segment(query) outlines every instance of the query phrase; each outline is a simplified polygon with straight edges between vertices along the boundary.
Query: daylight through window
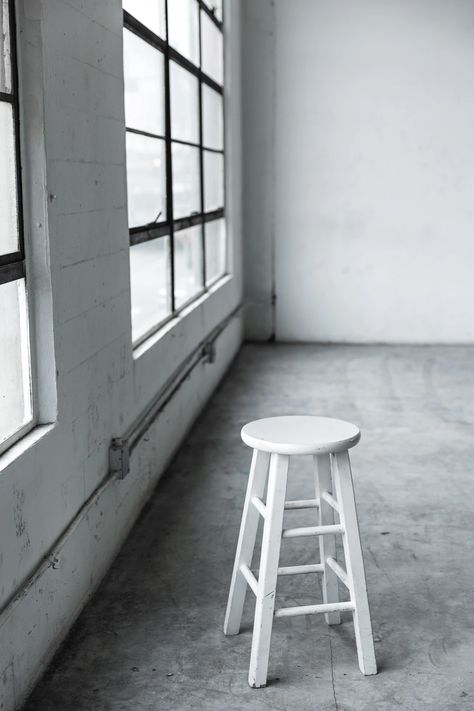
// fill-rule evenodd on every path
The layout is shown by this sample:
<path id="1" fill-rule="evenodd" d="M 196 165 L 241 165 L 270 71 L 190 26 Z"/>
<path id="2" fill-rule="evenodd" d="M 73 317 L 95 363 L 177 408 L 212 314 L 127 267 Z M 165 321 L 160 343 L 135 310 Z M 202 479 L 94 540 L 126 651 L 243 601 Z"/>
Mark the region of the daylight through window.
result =
<path id="1" fill-rule="evenodd" d="M 202 293 L 226 272 L 226 234 L 224 214 L 224 131 L 222 2 L 195 0 L 124 0 L 124 59 L 128 202 L 132 304 L 132 329 L 134 342 L 138 343 Z"/>

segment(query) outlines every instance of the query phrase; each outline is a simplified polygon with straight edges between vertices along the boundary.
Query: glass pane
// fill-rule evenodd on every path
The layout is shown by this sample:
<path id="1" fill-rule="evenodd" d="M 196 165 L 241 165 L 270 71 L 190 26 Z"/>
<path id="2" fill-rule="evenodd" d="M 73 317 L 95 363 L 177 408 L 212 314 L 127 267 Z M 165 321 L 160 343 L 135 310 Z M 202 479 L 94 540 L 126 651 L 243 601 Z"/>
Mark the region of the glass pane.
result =
<path id="1" fill-rule="evenodd" d="M 125 28 L 124 33 L 124 70 L 125 92 L 125 114 L 127 127 L 161 135 L 165 134 L 164 101 L 164 59 L 163 54 Z"/>
<path id="2" fill-rule="evenodd" d="M 165 0 L 123 0 L 123 9 L 127 11 L 148 28 L 161 37 L 165 39 L 166 33 L 165 8 Z"/>
<path id="3" fill-rule="evenodd" d="M 223 121 L 223 99 L 221 95 L 203 83 L 202 92 L 203 90 L 203 145 L 207 147 L 222 150 L 224 146 Z"/>
<path id="4" fill-rule="evenodd" d="M 226 272 L 226 239 L 225 220 L 221 219 L 214 221 L 205 223 L 205 253 L 206 275 L 206 284 L 208 284 Z"/>
<path id="5" fill-rule="evenodd" d="M 10 93 L 12 88 L 11 85 L 11 57 L 10 40 L 9 17 L 9 5 L 8 0 L 0 0 L 0 91 Z"/>
<path id="6" fill-rule="evenodd" d="M 199 86 L 198 79 L 174 62 L 171 62 L 170 67 L 171 91 L 171 130 L 173 138 L 185 141 L 199 143 Z"/>
<path id="7" fill-rule="evenodd" d="M 171 313 L 170 268 L 170 241 L 168 236 L 131 246 L 130 251 L 131 296 L 132 312 L 132 338 L 135 343 Z"/>
<path id="8" fill-rule="evenodd" d="M 173 191 L 173 201 L 174 219 L 188 216 L 192 214 L 201 212 L 200 179 L 200 172 L 199 149 L 179 144 L 172 144 Z"/>
<path id="9" fill-rule="evenodd" d="M 0 285 L 0 313 L 1 333 L 0 356 L 0 445 L 8 439 L 32 419 L 32 411 L 30 377 L 29 346 L 25 283 L 22 279 Z"/>
<path id="10" fill-rule="evenodd" d="M 168 22 L 169 42 L 176 50 L 197 65 L 199 64 L 199 7 L 196 0 L 169 0 L 168 5 Z"/>
<path id="11" fill-rule="evenodd" d="M 14 127 L 12 106 L 8 103 L 0 102 L 0 231 L 0 254 L 6 254 L 17 251 L 18 247 L 17 195 L 15 154 Z"/>
<path id="12" fill-rule="evenodd" d="M 202 227 L 199 225 L 188 229 L 179 231 L 174 234 L 174 246 L 175 292 L 175 303 L 178 308 L 202 289 L 203 280 L 202 267 Z"/>
<path id="13" fill-rule="evenodd" d="M 137 134 L 127 133 L 126 145 L 127 149 L 127 178 L 129 227 L 146 225 L 151 222 L 160 222 L 166 219 L 166 192 L 165 169 L 165 144 L 163 140 L 148 137 Z"/>
<path id="14" fill-rule="evenodd" d="M 204 151 L 204 208 L 205 212 L 215 210 L 224 206 L 224 159 L 223 154 L 206 151 Z"/>
<path id="15" fill-rule="evenodd" d="M 213 21 L 207 16 L 205 12 L 201 12 L 202 38 L 202 70 L 218 83 L 223 85 L 223 43 L 222 32 L 218 29 Z"/>

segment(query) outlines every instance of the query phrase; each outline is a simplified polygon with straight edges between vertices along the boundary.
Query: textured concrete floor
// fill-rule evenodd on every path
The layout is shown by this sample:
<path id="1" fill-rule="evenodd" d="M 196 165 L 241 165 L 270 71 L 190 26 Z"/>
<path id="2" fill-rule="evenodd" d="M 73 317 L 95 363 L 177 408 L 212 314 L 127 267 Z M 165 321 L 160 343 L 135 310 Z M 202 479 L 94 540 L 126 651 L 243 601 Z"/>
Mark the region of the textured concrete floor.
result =
<path id="1" fill-rule="evenodd" d="M 224 711 L 380 711 L 393 710 L 465 711 L 474 709 L 474 429 L 474 349 L 458 347 L 246 346 L 172 464 L 111 570 L 28 703 L 27 711 Z M 286 413 L 329 414 L 354 421 L 363 429 L 363 439 L 352 455 L 379 670 L 378 676 L 363 678 L 358 669 L 350 616 L 340 627 L 329 629 L 320 615 L 275 621 L 269 671 L 269 687 L 254 691 L 247 686 L 252 610 L 249 594 L 240 636 L 225 638 L 221 630 L 250 456 L 238 437 L 241 425 L 253 418 Z M 315 575 L 283 578 L 280 591 L 282 604 L 308 604 L 322 599 Z M 282 542 L 282 564 L 316 561 L 315 541 L 302 539 Z M 310 459 L 300 458 L 290 468 L 290 496 L 311 496 Z M 287 512 L 293 521 L 309 521 L 314 512 Z"/>

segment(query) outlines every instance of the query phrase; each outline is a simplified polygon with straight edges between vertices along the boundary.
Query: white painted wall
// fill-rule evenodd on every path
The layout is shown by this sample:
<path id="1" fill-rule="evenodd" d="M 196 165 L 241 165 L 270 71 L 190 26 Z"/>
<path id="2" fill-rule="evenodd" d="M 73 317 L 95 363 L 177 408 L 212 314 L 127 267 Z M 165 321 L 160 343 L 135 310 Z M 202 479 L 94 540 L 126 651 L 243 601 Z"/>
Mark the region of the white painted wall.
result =
<path id="1" fill-rule="evenodd" d="M 108 474 L 108 451 L 111 438 L 122 434 L 194 348 L 241 303 L 240 190 L 240 109 L 239 6 L 234 2 L 225 16 L 229 35 L 226 68 L 228 111 L 226 147 L 228 154 L 227 199 L 231 243 L 231 276 L 165 329 L 133 352 L 131 338 L 122 61 L 122 13 L 120 0 L 20 0 L 18 12 L 23 100 L 25 206 L 32 270 L 39 417 L 41 425 L 0 457 L 0 707 L 5 711 L 18 707 L 102 577 L 175 450 L 231 362 L 241 343 L 240 316 L 233 318 L 218 339 L 215 364 L 200 364 L 172 399 L 132 457 L 130 475 L 123 481 L 112 480 L 102 485 Z"/>
<path id="2" fill-rule="evenodd" d="M 250 57 L 259 50 L 254 46 L 267 46 L 264 60 L 273 70 L 246 72 L 244 88 L 244 150 L 246 176 L 255 172 L 255 183 L 245 188 L 257 198 L 245 214 L 246 250 L 259 235 L 267 241 L 259 275 L 246 287 L 247 300 L 251 302 L 259 284 L 264 286 L 268 305 L 272 278 L 276 295 L 275 332 L 277 340 L 379 342 L 474 342 L 474 168 L 474 4 L 469 0 L 342 0 L 336 4 L 330 0 L 245 0 L 243 42 Z M 266 119 L 266 140 L 252 141 L 248 134 L 261 111 Z M 259 171 L 273 159 L 272 180 L 261 182 Z M 247 331 L 254 336 L 263 321 L 247 320 Z M 264 105 L 248 103 L 251 96 L 259 96 Z M 255 23 L 256 14 L 266 15 L 265 24 Z M 268 338 L 267 328 L 261 325 L 261 338 Z M 260 230 L 260 225 L 275 225 L 271 231 Z M 272 81 L 275 90 L 268 96 Z"/>

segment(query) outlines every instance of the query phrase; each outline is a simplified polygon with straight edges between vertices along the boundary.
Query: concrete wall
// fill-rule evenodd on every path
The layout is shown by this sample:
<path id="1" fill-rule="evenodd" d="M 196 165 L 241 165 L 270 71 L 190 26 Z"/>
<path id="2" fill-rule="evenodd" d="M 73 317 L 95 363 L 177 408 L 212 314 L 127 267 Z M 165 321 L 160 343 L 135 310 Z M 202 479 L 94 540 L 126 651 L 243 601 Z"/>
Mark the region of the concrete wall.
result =
<path id="1" fill-rule="evenodd" d="M 227 13 L 228 47 L 226 60 L 228 113 L 226 146 L 228 153 L 227 198 L 231 243 L 231 275 L 169 326 L 134 352 L 131 347 L 122 55 L 122 16 L 120 0 L 23 0 L 18 7 L 22 86 L 26 230 L 32 264 L 31 279 L 39 426 L 0 458 L 0 707 L 5 711 L 18 707 L 102 577 L 170 458 L 237 352 L 241 341 L 240 316 L 231 319 L 217 340 L 215 363 L 198 365 L 168 404 L 132 457 L 130 474 L 123 482 L 108 478 L 108 451 L 111 438 L 122 435 L 188 355 L 218 325 L 229 317 L 241 301 L 240 196 L 240 109 L 239 6 L 234 2 Z"/>
<path id="2" fill-rule="evenodd" d="M 474 82 L 474 4 L 468 0 L 343 0 L 337 4 L 327 0 L 245 0 L 243 17 L 244 75 L 244 158 L 247 202 L 245 216 L 246 253 L 256 260 L 246 286 L 248 335 L 268 338 L 272 319 L 277 340 L 379 342 L 474 342 L 474 280 L 471 275 L 474 255 L 474 170 Z M 271 313 L 272 289 L 276 297 L 276 309 Z"/>

